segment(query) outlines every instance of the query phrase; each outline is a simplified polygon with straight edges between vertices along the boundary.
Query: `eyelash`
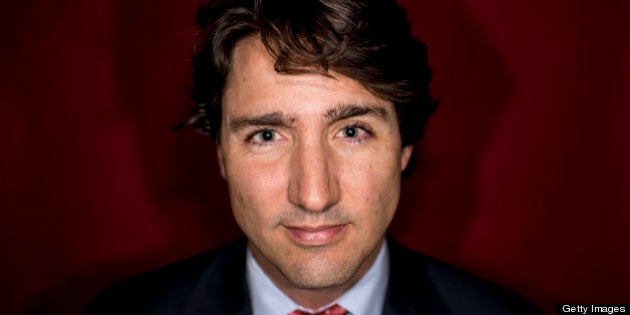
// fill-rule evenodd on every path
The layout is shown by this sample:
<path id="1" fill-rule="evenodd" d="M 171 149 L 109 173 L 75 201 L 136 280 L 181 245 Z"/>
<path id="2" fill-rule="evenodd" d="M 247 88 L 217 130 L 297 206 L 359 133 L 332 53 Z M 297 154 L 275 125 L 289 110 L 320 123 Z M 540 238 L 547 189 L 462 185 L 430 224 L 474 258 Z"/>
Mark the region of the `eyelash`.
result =
<path id="1" fill-rule="evenodd" d="M 347 139 L 352 143 L 356 143 L 357 144 L 362 142 L 366 140 L 373 135 L 373 134 L 369 128 L 360 123 L 350 123 L 352 124 L 347 124 L 342 127 L 339 131 L 339 133 L 343 133 L 346 129 L 353 128 L 359 129 L 363 132 L 366 134 L 364 135 L 359 134 L 355 137 L 343 137 Z"/>
<path id="2" fill-rule="evenodd" d="M 268 145 L 275 140 L 276 137 L 278 137 L 278 133 L 274 129 L 268 128 L 259 128 L 254 130 L 247 134 L 245 141 L 259 146 L 263 146 Z M 369 128 L 360 123 L 349 123 L 340 128 L 337 134 L 342 133 L 346 130 L 350 128 L 360 129 L 359 134 L 355 137 L 342 137 L 349 140 L 349 142 L 357 144 L 362 142 L 366 140 L 373 135 Z M 271 132 L 274 138 L 270 141 L 266 141 L 254 140 L 256 136 L 262 135 L 263 132 Z M 366 134 L 361 136 L 360 132 L 364 132 Z"/>
<path id="3" fill-rule="evenodd" d="M 254 140 L 254 136 L 255 137 L 259 135 L 262 135 L 263 132 L 271 132 L 273 135 L 274 139 L 278 136 L 277 132 L 273 129 L 269 128 L 260 128 L 252 131 L 253 132 L 248 133 L 245 139 L 248 142 L 260 146 L 268 145 L 269 143 L 273 141 L 273 139 L 270 141 L 264 141 Z"/>

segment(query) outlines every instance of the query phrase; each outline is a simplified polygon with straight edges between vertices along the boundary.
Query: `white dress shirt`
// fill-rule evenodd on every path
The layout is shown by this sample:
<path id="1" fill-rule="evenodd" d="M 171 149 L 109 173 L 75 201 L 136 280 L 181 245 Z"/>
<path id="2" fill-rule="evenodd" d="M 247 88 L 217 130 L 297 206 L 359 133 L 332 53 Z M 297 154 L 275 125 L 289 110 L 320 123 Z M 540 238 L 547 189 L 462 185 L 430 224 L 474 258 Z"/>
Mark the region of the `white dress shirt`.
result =
<path id="1" fill-rule="evenodd" d="M 389 257 L 386 242 L 384 241 L 377 257 L 373 264 L 360 280 L 346 292 L 336 300 L 316 310 L 309 309 L 299 305 L 288 297 L 285 293 L 281 291 L 263 271 L 253 256 L 249 247 L 247 248 L 246 269 L 246 275 L 249 286 L 253 315 L 285 315 L 298 309 L 312 313 L 316 313 L 336 304 L 341 306 L 348 311 L 350 315 L 378 315 L 382 312 L 389 275 Z"/>

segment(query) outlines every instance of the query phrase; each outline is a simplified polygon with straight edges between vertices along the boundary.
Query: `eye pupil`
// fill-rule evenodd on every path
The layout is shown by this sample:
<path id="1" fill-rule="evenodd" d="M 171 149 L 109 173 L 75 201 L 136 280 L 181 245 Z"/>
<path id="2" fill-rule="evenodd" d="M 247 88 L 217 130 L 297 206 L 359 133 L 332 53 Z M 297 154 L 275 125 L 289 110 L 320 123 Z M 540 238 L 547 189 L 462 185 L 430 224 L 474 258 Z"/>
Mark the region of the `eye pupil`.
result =
<path id="1" fill-rule="evenodd" d="M 264 141 L 271 141 L 273 138 L 273 133 L 271 131 L 267 130 L 266 130 L 262 132 L 261 137 Z"/>
<path id="2" fill-rule="evenodd" d="M 346 127 L 344 131 L 345 135 L 348 137 L 354 137 L 356 134 L 356 129 L 353 127 Z"/>

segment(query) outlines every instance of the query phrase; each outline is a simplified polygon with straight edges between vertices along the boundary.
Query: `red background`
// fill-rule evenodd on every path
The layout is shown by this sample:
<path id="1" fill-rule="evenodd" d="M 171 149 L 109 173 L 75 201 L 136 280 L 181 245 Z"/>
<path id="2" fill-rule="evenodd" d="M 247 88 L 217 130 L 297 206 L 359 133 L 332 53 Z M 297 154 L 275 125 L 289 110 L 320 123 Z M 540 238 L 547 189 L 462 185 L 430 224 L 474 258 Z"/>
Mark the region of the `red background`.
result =
<path id="1" fill-rule="evenodd" d="M 621 0 L 579 1 L 524 1 L 472 0 L 420 1 L 404 0 L 416 34 L 428 43 L 435 79 L 434 92 L 443 99 L 420 146 L 419 165 L 413 178 L 404 181 L 403 202 L 390 231 L 403 243 L 508 286 L 535 302 L 549 314 L 556 303 L 630 303 L 630 252 L 630 167 L 630 60 L 630 1 Z M 0 314 L 79 314 L 94 295 L 113 281 L 226 243 L 240 234 L 231 217 L 223 183 L 218 174 L 212 141 L 188 131 L 172 132 L 168 128 L 184 120 L 191 106 L 186 97 L 190 82 L 189 58 L 196 1 L 57 0 L 2 3 L 1 87 L 0 222 Z"/>

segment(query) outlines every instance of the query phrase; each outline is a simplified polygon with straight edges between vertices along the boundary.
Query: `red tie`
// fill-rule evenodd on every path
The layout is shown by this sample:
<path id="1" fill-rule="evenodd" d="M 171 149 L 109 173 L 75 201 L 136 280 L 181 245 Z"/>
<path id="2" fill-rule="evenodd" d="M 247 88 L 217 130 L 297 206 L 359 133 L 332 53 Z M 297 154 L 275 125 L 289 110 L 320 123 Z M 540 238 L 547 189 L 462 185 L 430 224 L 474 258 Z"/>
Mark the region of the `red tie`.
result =
<path id="1" fill-rule="evenodd" d="M 296 310 L 287 315 L 346 315 L 347 311 L 342 307 L 336 304 L 320 312 L 316 313 L 308 313 L 300 310 Z"/>

